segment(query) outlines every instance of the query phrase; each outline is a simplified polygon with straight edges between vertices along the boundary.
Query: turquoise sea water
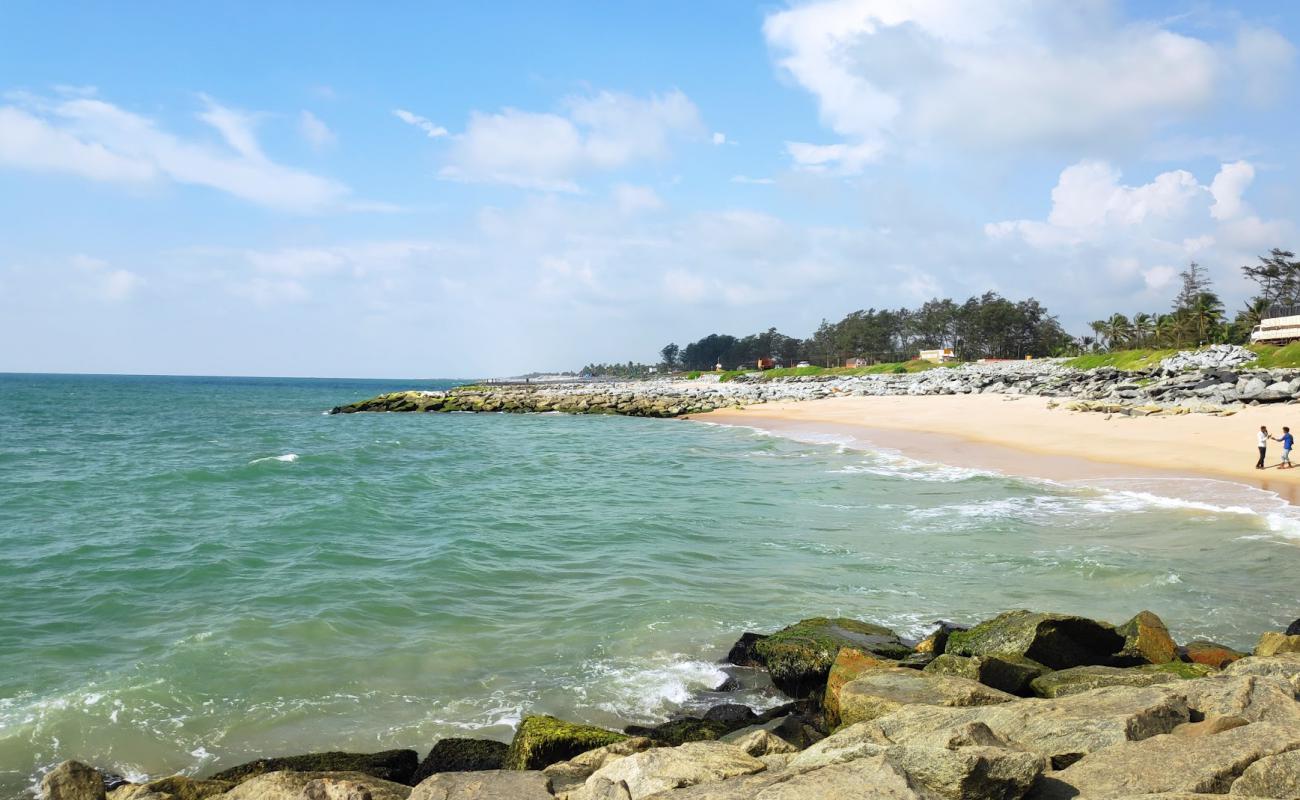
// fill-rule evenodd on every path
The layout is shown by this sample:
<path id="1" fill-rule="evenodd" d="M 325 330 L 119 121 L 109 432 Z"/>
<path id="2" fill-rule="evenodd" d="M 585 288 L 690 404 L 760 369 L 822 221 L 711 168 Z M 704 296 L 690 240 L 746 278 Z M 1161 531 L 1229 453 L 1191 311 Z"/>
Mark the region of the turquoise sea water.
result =
<path id="1" fill-rule="evenodd" d="M 1299 615 L 1300 525 L 1273 497 L 1221 485 L 1072 487 L 911 462 L 897 455 L 780 439 L 748 430 L 674 421 L 551 415 L 322 415 L 331 406 L 418 382 L 0 375 L 0 797 L 21 796 L 45 767 L 71 756 L 131 775 L 206 772 L 258 756 L 335 749 L 427 748 L 442 735 L 507 737 L 520 715 L 534 710 L 610 725 L 664 718 L 723 678 L 715 662 L 743 629 L 772 629 L 812 614 L 852 615 L 919 636 L 939 617 L 970 622 L 1016 606 L 1072 611 L 1119 622 L 1145 607 L 1160 613 L 1181 640 L 1204 636 L 1242 647 Z"/>

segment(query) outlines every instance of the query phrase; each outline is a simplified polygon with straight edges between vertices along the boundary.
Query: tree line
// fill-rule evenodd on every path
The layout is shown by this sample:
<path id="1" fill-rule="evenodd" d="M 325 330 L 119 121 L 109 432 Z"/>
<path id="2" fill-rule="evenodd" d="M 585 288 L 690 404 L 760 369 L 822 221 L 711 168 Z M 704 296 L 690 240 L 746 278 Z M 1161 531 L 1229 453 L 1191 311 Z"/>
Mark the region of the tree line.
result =
<path id="1" fill-rule="evenodd" d="M 1184 348 L 1216 343 L 1244 344 L 1248 342 L 1253 328 L 1270 314 L 1300 313 L 1300 263 L 1293 252 L 1275 248 L 1267 255 L 1258 257 L 1258 263 L 1240 266 L 1243 276 L 1256 285 L 1256 291 L 1230 320 L 1224 304 L 1203 267 L 1193 261 L 1180 274 L 1180 287 L 1171 307 L 1167 312 L 1137 312 L 1130 318 L 1121 312 L 1090 323 L 1091 335 L 1080 336 L 1077 346 L 1080 351 L 1105 351 L 1129 348 L 1157 347 Z"/>

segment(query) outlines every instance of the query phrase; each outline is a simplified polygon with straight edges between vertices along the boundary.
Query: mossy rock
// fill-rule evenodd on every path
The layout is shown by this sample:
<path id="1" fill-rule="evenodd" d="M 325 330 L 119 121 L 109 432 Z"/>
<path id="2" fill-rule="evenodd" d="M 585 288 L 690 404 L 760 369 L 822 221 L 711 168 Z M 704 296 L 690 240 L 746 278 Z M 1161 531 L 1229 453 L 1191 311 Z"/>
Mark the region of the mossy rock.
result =
<path id="1" fill-rule="evenodd" d="M 1018 656 L 1030 659 L 1054 670 L 1062 670 L 1080 666 L 1109 664 L 1125 642 L 1124 637 L 1108 624 L 1076 616 L 1017 610 L 1004 613 L 993 619 L 981 623 L 968 631 L 955 632 L 950 635 L 945 652 L 952 655 L 973 656 Z"/>
<path id="2" fill-rule="evenodd" d="M 1029 696 L 1033 694 L 1031 683 L 1037 678 L 1052 671 L 1046 666 L 1023 656 L 960 656 L 945 654 L 934 659 L 925 669 L 927 673 L 949 675 L 971 679 L 1004 692 L 1021 696 Z"/>
<path id="3" fill-rule="evenodd" d="M 740 666 L 762 667 L 763 663 L 755 650 L 757 643 L 768 637 L 752 632 L 744 632 L 738 640 L 733 644 L 726 657 L 726 662 Z"/>
<path id="4" fill-rule="evenodd" d="M 787 695 L 798 698 L 819 695 L 824 688 L 830 669 L 841 648 L 851 647 L 876 656 L 894 659 L 903 658 L 912 652 L 910 647 L 903 643 L 891 629 L 847 618 L 810 618 L 783 629 L 754 644 L 755 651 L 768 669 L 774 684 Z"/>
<path id="5" fill-rule="evenodd" d="M 1031 685 L 1035 695 L 1046 698 L 1056 698 L 1080 693 L 1103 687 L 1116 686 L 1145 687 L 1163 683 L 1173 683 L 1182 678 L 1169 670 L 1151 670 L 1140 668 L 1123 668 L 1095 665 L 1071 668 L 1049 673 L 1034 680 Z"/>
<path id="6" fill-rule="evenodd" d="M 419 765 L 411 779 L 412 785 L 416 785 L 434 773 L 449 772 L 499 770 L 503 766 L 508 748 L 508 744 L 494 740 L 461 738 L 446 738 L 435 743 L 428 755 Z"/>
<path id="7" fill-rule="evenodd" d="M 568 760 L 581 753 L 626 739 L 627 735 L 594 726 L 570 723 L 545 714 L 527 717 L 521 722 L 509 747 L 503 765 L 504 769 L 524 770 L 541 769 L 553 763 Z"/>
<path id="8" fill-rule="evenodd" d="M 735 723 L 691 717 L 687 717 L 669 721 L 655 726 L 646 726 L 630 725 L 624 729 L 628 735 L 648 738 L 658 743 L 675 746 L 689 742 L 716 740 L 731 731 L 749 724 L 753 720 L 746 720 Z"/>
<path id="9" fill-rule="evenodd" d="M 236 784 L 266 773 L 280 771 L 307 772 L 355 772 L 397 783 L 408 784 L 419 763 L 418 754 L 413 750 L 400 749 L 370 754 L 331 752 L 259 759 L 224 770 L 209 777 L 208 781 L 228 781 Z"/>
<path id="10" fill-rule="evenodd" d="M 1153 612 L 1144 610 L 1116 629 L 1117 633 L 1125 637 L 1124 645 L 1116 655 L 1116 664 L 1128 665 L 1169 663 L 1178 659 L 1178 649 L 1163 621 Z"/>
<path id="11" fill-rule="evenodd" d="M 1186 680 L 1196 679 L 1213 675 L 1219 672 L 1217 668 L 1204 664 L 1192 663 L 1180 661 L 1172 661 L 1167 663 L 1143 665 L 1137 668 L 1144 671 L 1169 673 Z"/>
<path id="12" fill-rule="evenodd" d="M 1246 656 L 1247 654 L 1224 645 L 1204 640 L 1197 640 L 1187 644 L 1181 651 L 1181 655 L 1190 663 L 1206 665 L 1221 670 L 1229 664 Z"/>
<path id="13" fill-rule="evenodd" d="M 949 622 L 941 621 L 936 623 L 938 627 L 914 646 L 915 653 L 925 653 L 937 655 L 944 654 L 949 636 L 953 633 L 967 630 L 967 628 Z"/>

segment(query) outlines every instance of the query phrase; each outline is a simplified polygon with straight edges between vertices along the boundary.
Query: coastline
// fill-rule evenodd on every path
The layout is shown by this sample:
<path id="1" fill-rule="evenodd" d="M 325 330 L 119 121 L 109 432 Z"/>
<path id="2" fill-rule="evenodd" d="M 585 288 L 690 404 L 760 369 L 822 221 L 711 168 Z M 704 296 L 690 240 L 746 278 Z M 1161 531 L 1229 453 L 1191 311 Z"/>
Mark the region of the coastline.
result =
<path id="1" fill-rule="evenodd" d="M 1261 423 L 1277 434 L 1288 421 L 1300 425 L 1300 412 L 1288 420 L 1290 406 L 1245 406 L 1227 418 L 1200 414 L 1147 417 L 1110 416 L 1093 412 L 1070 411 L 1047 397 L 987 395 L 931 395 L 927 396 L 856 396 L 733 407 L 681 417 L 690 421 L 748 427 L 804 441 L 832 441 L 863 449 L 889 449 L 918 460 L 1068 483 L 1104 486 L 1106 481 L 1152 481 L 1197 480 L 1224 481 L 1273 494 L 1290 506 L 1300 505 L 1300 473 L 1278 469 L 1280 445 L 1272 442 L 1265 472 L 1253 469 L 1254 436 Z"/>

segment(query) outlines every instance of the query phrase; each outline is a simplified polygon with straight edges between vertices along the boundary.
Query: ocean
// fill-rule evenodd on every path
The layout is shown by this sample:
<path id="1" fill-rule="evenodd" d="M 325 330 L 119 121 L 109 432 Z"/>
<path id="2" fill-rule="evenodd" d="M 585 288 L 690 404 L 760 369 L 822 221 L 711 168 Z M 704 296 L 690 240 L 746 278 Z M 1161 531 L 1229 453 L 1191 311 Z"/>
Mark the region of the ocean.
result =
<path id="1" fill-rule="evenodd" d="M 1266 493 L 1216 482 L 1074 486 L 915 462 L 896 453 L 855 450 L 835 441 L 791 441 L 746 429 L 680 421 L 554 415 L 324 414 L 330 407 L 394 389 L 446 387 L 448 382 L 0 375 L 0 797 L 22 797 L 47 767 L 71 756 L 129 776 L 208 772 L 260 756 L 336 750 L 426 749 L 445 735 L 507 738 L 523 713 L 542 712 L 609 726 L 663 720 L 724 679 L 717 662 L 738 635 L 820 615 L 856 616 L 919 637 L 939 618 L 968 623 L 1019 607 L 1080 613 L 1120 623 L 1142 608 L 1158 612 L 1180 641 L 1204 637 L 1242 648 L 1299 615 L 1300 523 L 1291 508 Z M 757 692 L 743 699 L 762 706 L 777 699 Z"/>

